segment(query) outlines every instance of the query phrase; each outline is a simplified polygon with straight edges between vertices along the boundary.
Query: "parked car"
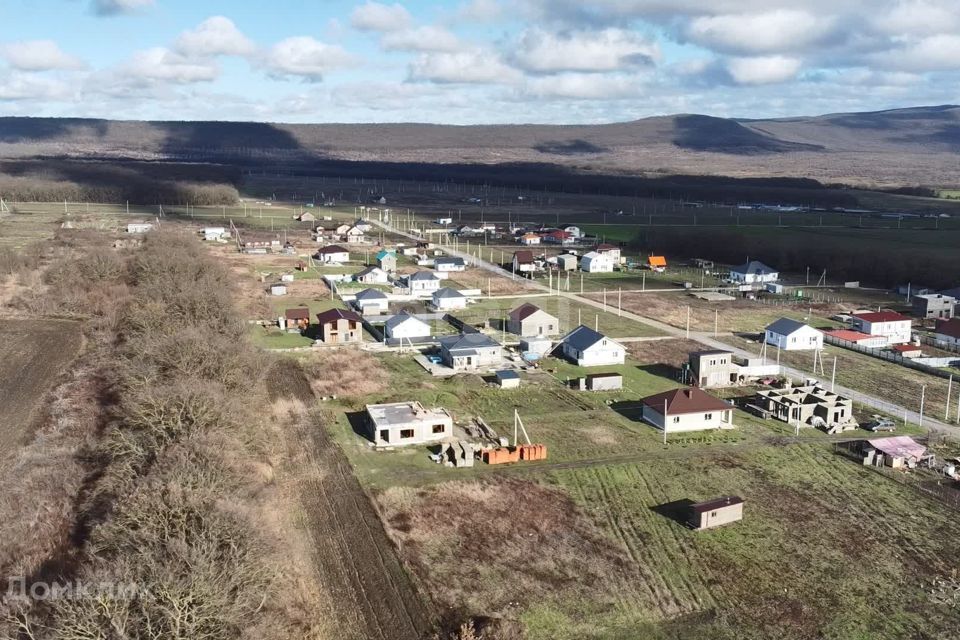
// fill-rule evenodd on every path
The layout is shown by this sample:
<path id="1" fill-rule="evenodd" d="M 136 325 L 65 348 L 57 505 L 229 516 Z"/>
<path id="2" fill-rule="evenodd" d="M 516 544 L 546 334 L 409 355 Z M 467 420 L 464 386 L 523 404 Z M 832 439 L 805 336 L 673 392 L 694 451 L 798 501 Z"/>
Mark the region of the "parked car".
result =
<path id="1" fill-rule="evenodd" d="M 876 418 L 864 426 L 865 429 L 874 432 L 892 432 L 896 430 L 896 425 L 891 419 L 883 417 L 874 417 Z"/>

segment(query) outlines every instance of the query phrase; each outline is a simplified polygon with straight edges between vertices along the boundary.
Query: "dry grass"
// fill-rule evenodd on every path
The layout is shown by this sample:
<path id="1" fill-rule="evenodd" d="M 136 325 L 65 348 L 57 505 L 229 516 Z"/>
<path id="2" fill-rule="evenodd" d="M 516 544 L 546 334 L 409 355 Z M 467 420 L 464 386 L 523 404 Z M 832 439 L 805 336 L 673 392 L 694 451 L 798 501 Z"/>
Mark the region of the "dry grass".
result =
<path id="1" fill-rule="evenodd" d="M 379 393 L 385 389 L 389 383 L 389 374 L 377 358 L 367 353 L 353 349 L 319 349 L 315 354 L 311 354 L 304 364 L 304 368 L 312 389 L 318 397 L 333 396 L 348 398 L 360 398 Z"/>
<path id="2" fill-rule="evenodd" d="M 388 530 L 405 560 L 427 583 L 435 601 L 447 607 L 463 608 L 466 615 L 511 615 L 517 608 L 556 598 L 605 600 L 610 585 L 627 578 L 630 572 L 622 561 L 621 550 L 580 513 L 568 496 L 555 489 L 524 480 L 508 479 L 485 482 L 452 482 L 426 489 L 390 488 L 377 498 Z"/>
<path id="3" fill-rule="evenodd" d="M 660 364 L 678 367 L 687 362 L 689 353 L 695 351 L 704 350 L 704 345 L 693 340 L 671 338 L 667 339 L 625 343 L 628 352 L 632 358 L 643 364 Z"/>
<path id="4" fill-rule="evenodd" d="M 503 295 L 535 290 L 528 280 L 521 278 L 516 280 L 496 275 L 484 269 L 469 268 L 464 271 L 452 274 L 452 279 L 468 288 L 475 288 L 491 295 Z"/>

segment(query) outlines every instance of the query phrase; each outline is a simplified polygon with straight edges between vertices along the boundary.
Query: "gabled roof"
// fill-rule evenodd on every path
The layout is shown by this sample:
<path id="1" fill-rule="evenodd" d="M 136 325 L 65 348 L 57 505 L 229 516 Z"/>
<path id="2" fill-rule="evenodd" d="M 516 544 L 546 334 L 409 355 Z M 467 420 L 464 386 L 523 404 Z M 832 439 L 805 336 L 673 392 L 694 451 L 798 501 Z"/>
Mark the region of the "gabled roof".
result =
<path id="1" fill-rule="evenodd" d="M 603 257 L 604 259 L 608 257 L 603 254 L 599 253 L 595 251 L 591 251 L 583 255 L 581 259 L 595 260 L 595 259 Z"/>
<path id="2" fill-rule="evenodd" d="M 830 330 L 825 332 L 825 334 L 835 338 L 849 342 L 857 343 L 866 340 L 877 340 L 878 336 L 868 334 L 856 331 L 848 330 Z"/>
<path id="3" fill-rule="evenodd" d="M 787 336 L 792 334 L 805 328 L 813 328 L 802 322 L 783 317 L 777 320 L 766 327 L 765 330 L 779 335 Z"/>
<path id="4" fill-rule="evenodd" d="M 498 347 L 501 345 L 485 334 L 479 333 L 467 333 L 458 335 L 441 337 L 439 340 L 440 344 L 449 351 L 459 351 L 470 350 L 478 348 Z"/>
<path id="5" fill-rule="evenodd" d="M 434 260 L 434 265 L 442 264 L 465 265 L 463 258 L 457 257 L 439 257 Z"/>
<path id="6" fill-rule="evenodd" d="M 765 275 L 778 273 L 777 270 L 761 262 L 754 260 L 752 260 L 744 264 L 731 268 L 731 272 L 746 274 Z"/>
<path id="7" fill-rule="evenodd" d="M 318 249 L 316 253 L 320 254 L 348 253 L 350 252 L 348 250 L 338 245 L 328 245 Z"/>
<path id="8" fill-rule="evenodd" d="M 602 334 L 584 325 L 580 325 L 568 333 L 560 342 L 567 344 L 580 351 L 584 351 L 592 346 L 605 339 L 611 340 Z"/>
<path id="9" fill-rule="evenodd" d="M 415 322 L 429 327 L 428 323 L 413 315 L 406 311 L 401 311 L 400 313 L 389 318 L 387 320 L 385 324 L 387 328 L 392 329 L 396 328 L 396 327 L 408 322 Z"/>
<path id="10" fill-rule="evenodd" d="M 371 288 L 367 288 L 357 293 L 355 297 L 357 301 L 364 300 L 388 300 L 388 295 L 382 291 Z"/>
<path id="11" fill-rule="evenodd" d="M 617 246 L 607 243 L 601 243 L 603 244 L 598 244 L 595 248 L 596 251 L 602 252 L 606 251 L 617 250 L 621 248 Z"/>
<path id="12" fill-rule="evenodd" d="M 322 325 L 342 319 L 350 320 L 361 323 L 362 319 L 356 312 L 338 308 L 334 308 L 317 314 L 318 323 Z"/>
<path id="13" fill-rule="evenodd" d="M 309 320 L 310 314 L 308 307 L 299 307 L 285 310 L 285 318 L 288 320 Z"/>
<path id="14" fill-rule="evenodd" d="M 948 320 L 938 322 L 935 331 L 936 334 L 944 335 L 953 338 L 960 339 L 960 318 L 952 318 Z"/>
<path id="15" fill-rule="evenodd" d="M 434 272 L 423 270 L 425 271 L 418 271 L 412 274 L 407 275 L 406 278 L 409 281 L 418 281 L 437 280 L 441 279 L 436 276 Z"/>
<path id="16" fill-rule="evenodd" d="M 376 258 L 377 260 L 381 260 L 388 256 L 396 257 L 396 252 L 393 250 L 382 249 L 381 251 L 377 253 Z"/>
<path id="17" fill-rule="evenodd" d="M 666 267 L 667 263 L 664 256 L 657 256 L 651 255 L 648 259 L 648 264 L 652 267 Z"/>
<path id="18" fill-rule="evenodd" d="M 511 311 L 509 315 L 510 318 L 515 321 L 521 321 L 534 314 L 543 310 L 538 307 L 530 303 L 524 303 Z"/>
<path id="19" fill-rule="evenodd" d="M 444 287 L 439 289 L 432 294 L 434 298 L 439 299 L 446 299 L 465 298 L 465 296 L 458 291 L 449 287 Z"/>
<path id="20" fill-rule="evenodd" d="M 380 267 L 376 266 L 370 266 L 355 274 L 354 277 L 359 278 L 370 274 L 374 272 L 378 272 L 385 273 Z"/>
<path id="21" fill-rule="evenodd" d="M 882 312 L 878 312 L 855 314 L 852 317 L 856 318 L 863 321 L 871 323 L 892 322 L 899 322 L 903 321 L 912 322 L 909 318 L 893 311 L 884 311 Z"/>
<path id="22" fill-rule="evenodd" d="M 869 439 L 868 443 L 876 449 L 884 453 L 893 457 L 920 458 L 926 453 L 926 447 L 916 442 L 908 436 L 895 436 L 875 439 Z"/>
<path id="23" fill-rule="evenodd" d="M 720 411 L 732 409 L 731 405 L 711 395 L 696 387 L 677 389 L 646 397 L 642 399 L 642 403 L 663 413 L 665 406 L 667 415 L 676 415 L 702 413 L 712 411 Z"/>
<path id="24" fill-rule="evenodd" d="M 523 264 L 533 263 L 534 259 L 532 251 L 528 250 L 520 250 L 515 252 L 514 253 L 514 258 L 518 263 Z"/>

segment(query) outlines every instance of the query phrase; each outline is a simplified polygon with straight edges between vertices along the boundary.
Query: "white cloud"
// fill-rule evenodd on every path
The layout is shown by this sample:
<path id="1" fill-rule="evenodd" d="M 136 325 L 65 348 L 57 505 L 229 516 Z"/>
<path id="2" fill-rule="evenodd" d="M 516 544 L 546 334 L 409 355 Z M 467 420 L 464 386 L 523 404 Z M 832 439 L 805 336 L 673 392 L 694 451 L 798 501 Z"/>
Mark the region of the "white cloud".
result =
<path id="1" fill-rule="evenodd" d="M 97 15 L 106 16 L 132 13 L 137 11 L 154 5 L 154 0 L 93 0 L 92 9 Z"/>
<path id="2" fill-rule="evenodd" d="M 522 73 L 504 63 L 494 52 L 481 49 L 453 53 L 433 53 L 421 54 L 410 66 L 410 80 L 442 83 L 483 84 L 508 84 L 518 82 L 522 77 Z"/>
<path id="3" fill-rule="evenodd" d="M 38 100 L 51 101 L 62 100 L 69 96 L 69 86 L 61 80 L 41 76 L 33 73 L 24 73 L 15 71 L 5 74 L 0 74 L 0 101 L 33 101 Z"/>
<path id="4" fill-rule="evenodd" d="M 401 31 L 396 31 L 384 34 L 381 40 L 381 47 L 387 51 L 452 52 L 459 51 L 462 47 L 460 40 L 450 31 L 442 27 L 427 25 Z"/>
<path id="5" fill-rule="evenodd" d="M 198 82 L 209 82 L 215 80 L 219 74 L 219 69 L 216 64 L 211 61 L 202 61 L 192 60 L 168 49 L 161 47 L 155 47 L 135 54 L 129 63 L 123 66 L 120 71 L 123 75 L 136 79 L 155 81 L 162 81 L 180 84 L 186 84 Z"/>
<path id="6" fill-rule="evenodd" d="M 390 5 L 369 1 L 364 4 L 355 8 L 351 14 L 351 25 L 356 29 L 364 31 L 387 32 L 408 29 L 413 23 L 411 15 L 401 4 L 395 4 Z"/>
<path id="7" fill-rule="evenodd" d="M 35 40 L 31 41 L 14 42 L 0 46 L 0 55 L 15 69 L 26 71 L 70 70 L 83 68 L 84 64 L 81 60 L 62 51 L 53 40 Z"/>
<path id="8" fill-rule="evenodd" d="M 937 34 L 904 45 L 900 48 L 876 56 L 876 61 L 881 65 L 898 70 L 918 72 L 953 70 L 960 69 L 960 35 L 950 34 Z"/>
<path id="9" fill-rule="evenodd" d="M 629 67 L 648 65 L 661 57 L 657 44 L 634 32 L 615 28 L 610 28 L 597 31 L 584 31 L 553 33 L 534 28 L 525 30 L 512 57 L 519 67 L 532 72 L 545 73 L 561 71 L 615 71 Z"/>
<path id="10" fill-rule="evenodd" d="M 906 0 L 895 3 L 895 6 L 885 11 L 878 11 L 871 15 L 870 21 L 874 27 L 883 33 L 895 36 L 908 34 L 915 35 L 928 35 L 952 32 L 960 28 L 960 4 L 952 1 L 948 3 L 926 0 Z"/>
<path id="11" fill-rule="evenodd" d="M 223 55 L 230 55 L 243 56 L 251 54 L 255 49 L 255 45 L 241 32 L 231 20 L 223 16 L 214 16 L 205 20 L 195 28 L 183 32 L 176 41 L 174 48 L 180 53 L 189 57 L 201 57 Z"/>
<path id="12" fill-rule="evenodd" d="M 726 67 L 734 81 L 740 84 L 753 85 L 779 83 L 795 78 L 802 64 L 799 59 L 776 55 L 774 56 L 742 57 L 728 59 Z"/>
<path id="13" fill-rule="evenodd" d="M 831 21 L 829 17 L 815 16 L 804 11 L 782 9 L 758 14 L 739 14 L 696 17 L 690 22 L 685 31 L 686 36 L 695 43 L 718 51 L 736 53 L 774 53 L 796 51 L 824 39 L 830 35 Z"/>
<path id="14" fill-rule="evenodd" d="M 470 0 L 460 5 L 456 15 L 457 19 L 468 22 L 477 22 L 479 23 L 492 22 L 500 18 L 504 11 L 502 6 L 498 0 Z"/>
<path id="15" fill-rule="evenodd" d="M 320 81 L 328 72 L 356 65 L 358 62 L 356 58 L 338 45 L 324 43 L 308 36 L 298 36 L 285 39 L 274 45 L 267 53 L 264 64 L 271 76 L 280 78 L 292 76 L 301 77 L 310 81 Z"/>
<path id="16" fill-rule="evenodd" d="M 645 80 L 643 77 L 631 74 L 562 73 L 557 75 L 534 77 L 529 79 L 525 85 L 521 95 L 536 98 L 586 100 L 608 100 L 640 97 Z"/>

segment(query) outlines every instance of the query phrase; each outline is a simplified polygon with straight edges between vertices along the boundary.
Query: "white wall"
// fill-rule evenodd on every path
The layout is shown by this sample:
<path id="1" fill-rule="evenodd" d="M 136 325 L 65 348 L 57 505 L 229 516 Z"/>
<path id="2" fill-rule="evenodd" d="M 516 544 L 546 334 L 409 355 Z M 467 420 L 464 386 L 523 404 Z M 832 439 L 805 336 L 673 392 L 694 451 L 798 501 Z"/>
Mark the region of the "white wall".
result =
<path id="1" fill-rule="evenodd" d="M 723 414 L 732 410 L 716 411 L 694 414 L 685 414 L 677 416 L 668 416 L 666 422 L 666 432 L 671 433 L 718 429 L 727 424 L 722 421 Z M 642 417 L 662 431 L 664 427 L 664 416 L 661 412 L 645 405 L 642 411 Z"/>
<path id="2" fill-rule="evenodd" d="M 788 335 L 777 334 L 770 331 L 766 331 L 766 343 L 787 351 L 800 350 L 815 350 L 823 348 L 823 333 L 811 327 L 808 327 Z"/>

